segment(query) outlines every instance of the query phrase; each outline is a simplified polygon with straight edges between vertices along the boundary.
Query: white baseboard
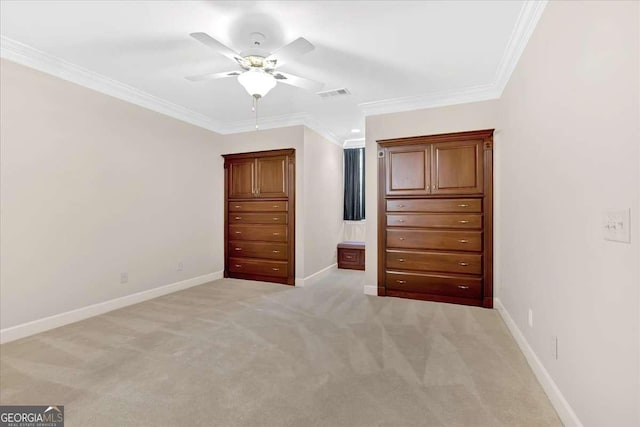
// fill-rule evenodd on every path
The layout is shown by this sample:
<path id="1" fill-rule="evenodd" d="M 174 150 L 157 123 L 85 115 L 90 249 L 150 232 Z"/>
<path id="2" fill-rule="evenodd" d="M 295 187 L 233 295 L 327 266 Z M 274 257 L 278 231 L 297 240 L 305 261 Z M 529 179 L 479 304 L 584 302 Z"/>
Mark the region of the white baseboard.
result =
<path id="1" fill-rule="evenodd" d="M 334 263 L 304 278 L 305 279 L 296 278 L 295 283 L 295 287 L 301 287 L 308 286 L 322 279 L 332 271 L 336 269 L 338 263 Z"/>
<path id="2" fill-rule="evenodd" d="M 583 425 L 540 360 L 535 353 L 529 344 L 521 331 L 506 309 L 498 298 L 494 298 L 494 306 L 498 311 L 520 348 L 541 385 L 546 393 L 564 425 L 567 427 L 583 427 Z"/>
<path id="3" fill-rule="evenodd" d="M 377 296 L 378 294 L 378 290 L 377 286 L 373 285 L 365 285 L 364 288 L 364 294 L 368 295 Z"/>
<path id="4" fill-rule="evenodd" d="M 178 291 L 223 278 L 223 271 L 218 271 L 204 275 L 121 297 L 77 309 L 10 327 L 0 330 L 0 344 L 12 341 L 39 333 L 102 314 Z"/>

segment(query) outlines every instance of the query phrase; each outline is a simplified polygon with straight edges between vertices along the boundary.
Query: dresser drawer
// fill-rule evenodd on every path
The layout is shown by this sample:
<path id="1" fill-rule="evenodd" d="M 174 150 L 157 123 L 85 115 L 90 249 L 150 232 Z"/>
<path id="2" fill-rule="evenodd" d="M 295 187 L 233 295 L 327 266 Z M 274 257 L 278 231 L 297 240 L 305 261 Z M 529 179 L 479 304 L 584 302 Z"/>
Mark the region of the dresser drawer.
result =
<path id="1" fill-rule="evenodd" d="M 406 227 L 452 228 L 471 229 L 482 229 L 482 214 L 387 214 L 387 226 Z"/>
<path id="2" fill-rule="evenodd" d="M 229 240 L 257 241 L 280 242 L 287 242 L 287 226 L 283 225 L 229 225 Z"/>
<path id="3" fill-rule="evenodd" d="M 386 289 L 407 292 L 412 292 L 469 298 L 481 298 L 482 294 L 482 279 L 478 278 L 452 275 L 424 274 L 390 271 L 386 271 Z"/>
<path id="4" fill-rule="evenodd" d="M 287 260 L 288 256 L 288 249 L 286 243 L 250 242 L 252 241 L 229 241 L 228 252 L 230 257 L 235 257 L 262 258 L 278 260 Z"/>
<path id="5" fill-rule="evenodd" d="M 462 251 L 482 251 L 482 232 L 478 231 L 452 231 L 430 230 L 400 229 L 387 229 L 386 233 L 387 241 L 387 247 L 394 248 L 419 249 L 432 249 Z"/>
<path id="6" fill-rule="evenodd" d="M 386 268 L 392 269 L 447 272 L 454 273 L 482 274 L 482 255 L 478 254 L 416 251 L 386 250 Z"/>
<path id="7" fill-rule="evenodd" d="M 287 224 L 288 216 L 286 213 L 230 213 L 228 219 L 230 224 Z"/>
<path id="8" fill-rule="evenodd" d="M 287 262 L 278 261 L 260 260 L 245 258 L 234 258 L 229 258 L 229 271 L 236 273 L 254 274 L 261 275 L 279 277 L 287 277 L 288 272 L 287 269 Z"/>
<path id="9" fill-rule="evenodd" d="M 339 249 L 339 258 L 342 263 L 355 264 L 359 264 L 361 256 L 361 251 L 353 249 Z"/>
<path id="10" fill-rule="evenodd" d="M 365 270 L 365 249 L 354 249 L 338 248 L 338 268 L 343 269 Z"/>
<path id="11" fill-rule="evenodd" d="M 228 204 L 229 212 L 261 212 L 276 211 L 280 212 L 287 211 L 288 207 L 288 201 L 251 201 L 241 202 L 237 202 L 229 202 Z"/>
<path id="12" fill-rule="evenodd" d="M 481 199 L 394 199 L 386 201 L 386 209 L 390 212 L 442 212 L 464 212 L 477 213 L 482 212 L 482 203 Z"/>

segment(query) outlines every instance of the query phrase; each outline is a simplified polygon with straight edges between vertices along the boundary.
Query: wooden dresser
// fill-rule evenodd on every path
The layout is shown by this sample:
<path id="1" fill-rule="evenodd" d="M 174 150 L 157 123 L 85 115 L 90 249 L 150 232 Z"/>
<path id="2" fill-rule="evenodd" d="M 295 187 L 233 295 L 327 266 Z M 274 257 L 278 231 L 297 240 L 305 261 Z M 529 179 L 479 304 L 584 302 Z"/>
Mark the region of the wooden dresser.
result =
<path id="1" fill-rule="evenodd" d="M 280 150 L 224 155 L 225 181 L 225 262 L 224 277 L 274 282 L 294 285 L 295 277 L 295 149 Z"/>
<path id="2" fill-rule="evenodd" d="M 493 307 L 493 283 L 492 170 L 493 130 L 475 131 L 378 141 L 379 175 L 378 216 L 378 295 L 383 295 L 489 307 Z"/>

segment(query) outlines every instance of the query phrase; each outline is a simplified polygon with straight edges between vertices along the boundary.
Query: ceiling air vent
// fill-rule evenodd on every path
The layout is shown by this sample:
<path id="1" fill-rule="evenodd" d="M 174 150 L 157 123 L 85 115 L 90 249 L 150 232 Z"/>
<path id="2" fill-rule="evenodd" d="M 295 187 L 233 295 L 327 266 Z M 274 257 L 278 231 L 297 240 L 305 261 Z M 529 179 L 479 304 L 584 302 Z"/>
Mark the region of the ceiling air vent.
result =
<path id="1" fill-rule="evenodd" d="M 349 90 L 345 88 L 338 88 L 340 89 L 335 89 L 316 93 L 322 98 L 330 98 L 338 96 L 345 96 L 350 94 Z"/>

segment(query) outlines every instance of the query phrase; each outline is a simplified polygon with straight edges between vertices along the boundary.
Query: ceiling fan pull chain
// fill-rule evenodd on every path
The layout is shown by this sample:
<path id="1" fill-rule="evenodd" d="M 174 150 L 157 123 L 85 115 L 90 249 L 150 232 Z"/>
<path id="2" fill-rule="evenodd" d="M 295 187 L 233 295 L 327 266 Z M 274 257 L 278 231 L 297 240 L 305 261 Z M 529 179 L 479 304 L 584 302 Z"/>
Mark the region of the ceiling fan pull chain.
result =
<path id="1" fill-rule="evenodd" d="M 253 96 L 254 109 L 255 113 L 255 126 L 256 132 L 258 129 L 258 103 L 259 97 L 255 96 Z"/>

